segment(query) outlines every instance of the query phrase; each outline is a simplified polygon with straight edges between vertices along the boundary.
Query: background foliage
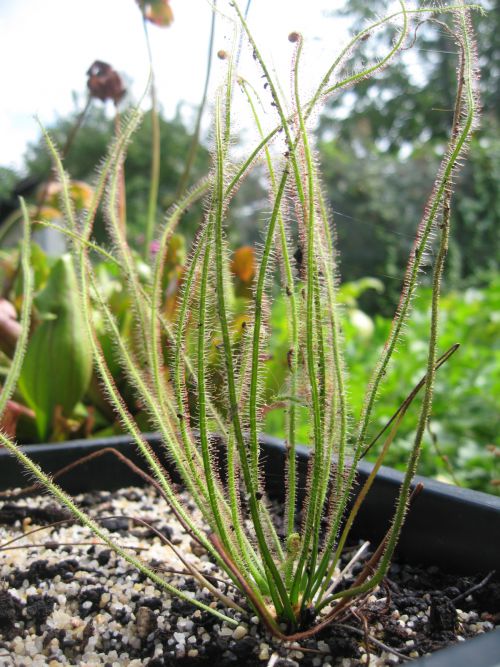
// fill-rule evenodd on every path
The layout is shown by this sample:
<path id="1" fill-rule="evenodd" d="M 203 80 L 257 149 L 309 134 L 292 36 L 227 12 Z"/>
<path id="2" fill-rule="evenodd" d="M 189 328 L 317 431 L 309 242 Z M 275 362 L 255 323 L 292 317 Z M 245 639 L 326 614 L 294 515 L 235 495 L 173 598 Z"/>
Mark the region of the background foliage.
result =
<path id="1" fill-rule="evenodd" d="M 500 276 L 495 276 L 485 288 L 469 288 L 464 291 L 450 291 L 442 298 L 442 324 L 438 347 L 441 353 L 460 341 L 460 349 L 438 374 L 430 428 L 426 435 L 419 465 L 419 474 L 500 495 Z M 361 281 L 345 284 L 339 292 L 344 303 L 344 333 L 346 341 L 346 358 L 350 373 L 348 392 L 354 416 L 360 415 L 365 390 L 372 370 L 389 331 L 391 320 L 377 314 L 373 321 L 356 308 L 357 298 L 367 289 L 377 286 Z M 429 323 L 430 289 L 426 289 L 416 300 L 414 314 L 408 325 L 406 338 L 396 354 L 395 363 L 387 377 L 374 411 L 372 437 L 383 427 L 425 373 L 426 339 Z M 277 302 L 273 312 L 275 331 L 272 348 L 273 357 L 269 364 L 269 385 L 277 394 L 286 372 L 286 323 L 283 303 Z M 403 420 L 398 435 L 387 456 L 385 464 L 403 469 L 410 450 L 418 416 L 418 400 Z M 267 431 L 278 437 L 285 437 L 281 427 L 281 416 L 278 408 L 267 415 Z M 305 423 L 297 439 L 307 442 L 307 428 Z M 368 460 L 376 459 L 375 450 L 368 455 Z"/>
<path id="2" fill-rule="evenodd" d="M 325 168 L 326 187 L 336 216 L 343 280 L 357 279 L 368 272 L 382 280 L 386 287 L 384 296 L 370 295 L 362 303 L 373 312 L 390 313 L 398 292 L 400 275 L 419 213 L 424 205 L 436 166 L 442 154 L 453 111 L 452 95 L 457 46 L 439 23 L 425 22 L 418 29 L 418 42 L 408 55 L 384 70 L 380 77 L 364 81 L 351 93 L 331 102 L 319 122 L 318 135 Z M 482 20 L 476 16 L 481 80 L 482 124 L 472 141 L 468 161 L 455 187 L 451 244 L 448 260 L 448 286 L 469 285 L 487 285 L 490 274 L 498 271 L 500 262 L 500 192 L 498 188 L 500 165 L 500 0 L 491 0 L 483 3 L 488 12 Z M 349 0 L 340 14 L 350 20 L 354 29 L 364 26 L 366 20 L 383 12 L 388 3 L 378 0 L 368 3 L 357 0 Z M 361 60 L 388 51 L 389 43 L 386 33 L 378 33 L 367 40 L 357 57 Z"/>

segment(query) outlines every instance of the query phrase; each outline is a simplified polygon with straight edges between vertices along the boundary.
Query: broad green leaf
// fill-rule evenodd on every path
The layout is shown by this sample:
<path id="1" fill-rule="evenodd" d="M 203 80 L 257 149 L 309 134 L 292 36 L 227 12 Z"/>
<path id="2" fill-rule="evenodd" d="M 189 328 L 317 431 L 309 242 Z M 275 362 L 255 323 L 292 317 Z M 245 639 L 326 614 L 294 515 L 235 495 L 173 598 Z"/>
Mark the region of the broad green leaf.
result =
<path id="1" fill-rule="evenodd" d="M 19 389 L 26 402 L 34 411 L 39 435 L 41 439 L 47 439 L 51 432 L 56 408 L 66 417 L 70 416 L 72 410 L 85 393 L 91 377 L 92 365 L 91 351 L 86 334 L 73 264 L 69 255 L 64 255 L 55 264 L 45 287 L 36 298 L 36 304 L 42 320 L 30 339 L 23 368 L 19 382 Z"/>

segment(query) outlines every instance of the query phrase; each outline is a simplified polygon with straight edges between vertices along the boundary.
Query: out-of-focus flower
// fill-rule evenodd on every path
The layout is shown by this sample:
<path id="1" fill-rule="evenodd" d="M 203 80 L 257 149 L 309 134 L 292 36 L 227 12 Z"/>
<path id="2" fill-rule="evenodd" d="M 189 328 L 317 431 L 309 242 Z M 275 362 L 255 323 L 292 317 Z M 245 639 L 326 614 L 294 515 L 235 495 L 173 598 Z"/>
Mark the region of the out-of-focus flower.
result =
<path id="1" fill-rule="evenodd" d="M 136 1 L 144 15 L 145 19 L 158 26 L 162 27 L 166 27 L 170 26 L 174 19 L 174 15 L 170 6 L 169 0 L 136 0 Z"/>
<path id="2" fill-rule="evenodd" d="M 105 101 L 111 99 L 116 105 L 125 94 L 126 90 L 120 76 L 109 64 L 102 61 L 96 60 L 91 66 L 87 72 L 88 79 L 87 84 L 89 90 L 92 97 Z"/>
<path id="3" fill-rule="evenodd" d="M 243 284 L 251 284 L 255 276 L 255 253 L 253 248 L 249 246 L 243 246 L 235 251 L 231 265 L 231 271 Z"/>
<path id="4" fill-rule="evenodd" d="M 153 240 L 150 244 L 150 254 L 153 256 L 155 256 L 158 252 L 160 249 L 160 244 L 159 240 Z"/>
<path id="5" fill-rule="evenodd" d="M 50 220 L 62 217 L 60 201 L 62 190 L 61 184 L 56 181 L 49 181 L 41 185 L 37 193 L 37 200 L 42 206 L 40 213 L 41 217 Z M 90 207 L 94 191 L 88 184 L 83 181 L 71 181 L 69 187 L 69 194 L 74 207 L 77 211 L 81 211 Z"/>

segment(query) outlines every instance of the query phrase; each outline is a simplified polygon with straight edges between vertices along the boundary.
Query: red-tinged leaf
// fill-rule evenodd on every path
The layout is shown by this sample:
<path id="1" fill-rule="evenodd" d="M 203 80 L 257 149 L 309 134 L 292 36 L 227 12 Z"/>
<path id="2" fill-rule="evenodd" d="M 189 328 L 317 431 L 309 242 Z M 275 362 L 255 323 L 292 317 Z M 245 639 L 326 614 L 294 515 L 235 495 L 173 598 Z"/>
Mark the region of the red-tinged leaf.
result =
<path id="1" fill-rule="evenodd" d="M 5 435 L 12 438 L 16 437 L 17 424 L 20 417 L 25 416 L 34 420 L 35 416 L 33 411 L 25 406 L 12 400 L 8 400 L 6 408 L 0 419 L 0 428 Z"/>

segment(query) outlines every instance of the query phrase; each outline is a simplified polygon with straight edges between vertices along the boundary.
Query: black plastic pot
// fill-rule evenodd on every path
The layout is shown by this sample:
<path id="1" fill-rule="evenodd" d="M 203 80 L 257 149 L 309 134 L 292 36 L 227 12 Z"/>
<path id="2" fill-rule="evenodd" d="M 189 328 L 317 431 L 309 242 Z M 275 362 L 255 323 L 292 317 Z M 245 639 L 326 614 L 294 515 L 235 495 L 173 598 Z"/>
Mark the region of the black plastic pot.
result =
<path id="1" fill-rule="evenodd" d="M 398 546 L 398 557 L 409 563 L 437 566 L 449 573 L 476 575 L 500 570 L 500 498 L 483 493 L 455 487 L 429 479 L 417 477 L 415 483 L 422 482 L 424 487 L 407 518 Z M 382 466 L 353 526 L 353 535 L 376 543 L 381 540 L 389 525 L 402 477 L 400 472 Z M 53 473 L 82 457 L 107 447 L 119 449 L 129 459 L 143 467 L 143 460 L 127 435 L 99 440 L 83 440 L 64 443 L 26 446 L 23 450 L 46 471 Z M 70 493 L 99 489 L 111 490 L 129 485 L 140 485 L 143 480 L 111 454 L 106 454 L 69 472 L 57 482 Z M 413 663 L 423 667 L 500 667 L 500 631 L 493 631 L 471 641 L 459 644 Z M 263 462 L 268 493 L 279 500 L 283 499 L 285 486 L 284 474 L 286 451 L 282 443 L 275 439 L 267 437 L 261 439 Z M 27 485 L 26 475 L 15 459 L 4 450 L 0 450 L 0 490 Z M 307 469 L 308 449 L 301 446 L 298 450 L 298 488 L 303 488 Z M 162 449 L 159 437 L 155 433 L 146 436 L 166 467 L 170 467 Z M 372 469 L 371 464 L 362 462 L 358 469 L 358 485 L 362 484 Z"/>

